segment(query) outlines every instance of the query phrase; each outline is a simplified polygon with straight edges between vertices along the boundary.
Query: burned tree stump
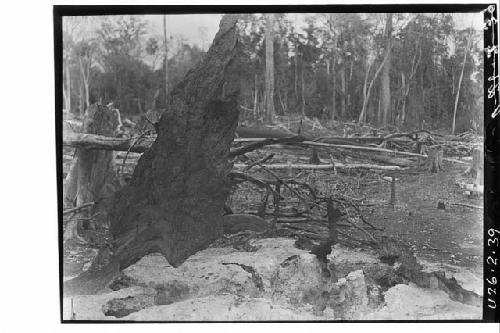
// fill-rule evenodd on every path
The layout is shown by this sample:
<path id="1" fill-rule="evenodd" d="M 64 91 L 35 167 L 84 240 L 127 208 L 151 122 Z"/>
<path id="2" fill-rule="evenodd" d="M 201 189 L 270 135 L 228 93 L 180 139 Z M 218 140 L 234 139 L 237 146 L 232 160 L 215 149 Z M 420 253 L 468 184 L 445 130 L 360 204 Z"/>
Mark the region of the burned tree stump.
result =
<path id="1" fill-rule="evenodd" d="M 80 206 L 92 202 L 100 202 L 103 198 L 111 196 L 118 187 L 114 166 L 114 157 L 112 151 L 95 150 L 83 148 L 77 148 L 75 152 L 75 160 L 66 179 L 64 189 L 64 200 L 76 206 Z M 116 133 L 120 123 L 119 114 L 116 110 L 100 105 L 91 105 L 87 111 L 83 123 L 83 132 L 90 134 L 98 134 L 113 137 Z M 105 212 L 101 206 L 97 205 L 88 209 L 82 211 L 77 218 L 72 219 L 68 222 L 63 238 L 65 242 L 71 239 L 84 242 L 78 233 L 79 225 L 78 221 L 88 221 L 89 227 L 93 227 L 89 218 L 99 212 L 101 222 L 104 218 Z"/>
<path id="2" fill-rule="evenodd" d="M 110 215 L 112 235 L 114 239 L 113 255 L 108 266 L 123 269 L 136 262 L 146 255 L 155 252 L 162 253 L 172 266 L 177 267 L 191 255 L 205 248 L 216 239 L 223 235 L 222 217 L 224 205 L 229 194 L 230 187 L 228 175 L 232 168 L 228 156 L 238 120 L 237 98 L 239 91 L 239 79 L 237 18 L 231 14 L 222 18 L 218 32 L 208 52 L 198 66 L 187 73 L 185 77 L 172 91 L 167 109 L 163 114 L 158 127 L 158 136 L 151 148 L 142 155 L 129 183 L 116 194 Z M 99 279 L 98 273 L 76 278 L 65 283 L 65 292 L 88 293 L 84 285 L 86 281 Z M 107 275 L 110 271 L 105 267 L 101 270 Z"/>
<path id="3" fill-rule="evenodd" d="M 443 170 L 443 150 L 441 149 L 432 149 L 428 151 L 427 166 L 427 167 L 431 173 L 436 173 L 441 170 Z"/>
<path id="4" fill-rule="evenodd" d="M 482 148 L 483 147 L 477 147 L 473 149 L 472 154 L 472 165 L 470 171 L 470 175 L 475 179 L 474 183 L 477 185 L 484 185 L 484 152 Z"/>
<path id="5" fill-rule="evenodd" d="M 396 179 L 393 175 L 391 178 L 391 189 L 390 200 L 390 204 L 393 208 L 396 204 Z"/>
<path id="6" fill-rule="evenodd" d="M 214 240 L 222 235 L 222 213 L 229 191 L 228 175 L 232 167 L 228 159 L 229 149 L 233 140 L 238 118 L 237 99 L 239 84 L 235 59 L 237 43 L 236 18 L 226 15 L 221 22 L 219 31 L 208 53 L 199 66 L 188 73 L 184 79 L 171 93 L 170 102 L 159 123 L 157 139 L 151 148 L 140 159 L 129 185 L 118 193 L 111 214 L 111 227 L 121 268 L 132 264 L 148 253 L 161 252 L 172 266 L 177 266 L 194 253 L 206 247 Z"/>

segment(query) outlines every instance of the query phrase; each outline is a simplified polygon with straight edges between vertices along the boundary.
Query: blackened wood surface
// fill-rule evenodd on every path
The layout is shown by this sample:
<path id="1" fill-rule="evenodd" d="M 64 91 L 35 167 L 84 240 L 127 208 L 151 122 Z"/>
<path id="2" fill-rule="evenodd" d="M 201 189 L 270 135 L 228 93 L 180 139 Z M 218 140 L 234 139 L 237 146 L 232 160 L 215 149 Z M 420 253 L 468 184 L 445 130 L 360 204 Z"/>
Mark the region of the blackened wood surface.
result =
<path id="1" fill-rule="evenodd" d="M 222 235 L 222 216 L 224 204 L 229 193 L 228 176 L 232 166 L 228 159 L 229 148 L 233 140 L 238 118 L 237 107 L 237 97 L 239 90 L 239 78 L 237 60 L 237 30 L 235 17 L 226 15 L 221 21 L 219 30 L 208 53 L 197 67 L 189 72 L 184 79 L 172 92 L 168 108 L 160 120 L 158 137 L 151 148 L 142 155 L 135 170 L 130 184 L 117 194 L 111 214 L 111 230 L 115 240 L 115 254 L 122 269 L 132 264 L 148 253 L 161 252 L 172 266 L 178 266 L 192 254 L 207 247 L 211 242 Z"/>
<path id="2" fill-rule="evenodd" d="M 177 267 L 191 255 L 205 248 L 223 233 L 222 222 L 223 207 L 229 192 L 228 175 L 232 167 L 228 157 L 229 150 L 238 121 L 237 98 L 239 91 L 238 36 L 235 16 L 226 15 L 222 18 L 219 30 L 210 49 L 198 66 L 187 73 L 186 77 L 172 91 L 168 107 L 160 120 L 158 136 L 152 147 L 141 156 L 130 183 L 115 195 L 113 206 L 110 212 L 111 230 L 114 241 L 106 264 L 97 266 L 64 284 L 64 294 L 68 296 L 74 294 L 91 294 L 103 289 L 123 269 L 136 262 L 145 255 L 155 252 L 161 252 L 172 266 Z"/>

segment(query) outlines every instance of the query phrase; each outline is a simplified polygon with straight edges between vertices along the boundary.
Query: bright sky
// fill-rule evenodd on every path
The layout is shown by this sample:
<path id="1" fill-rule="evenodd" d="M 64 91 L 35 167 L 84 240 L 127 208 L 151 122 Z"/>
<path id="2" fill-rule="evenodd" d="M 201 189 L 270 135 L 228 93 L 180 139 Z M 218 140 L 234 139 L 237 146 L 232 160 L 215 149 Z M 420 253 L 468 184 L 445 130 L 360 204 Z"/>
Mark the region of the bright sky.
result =
<path id="1" fill-rule="evenodd" d="M 221 14 L 192 14 L 187 15 L 167 15 L 167 34 L 171 36 L 182 35 L 186 38 L 187 42 L 191 44 L 197 44 L 206 48 L 208 43 L 212 41 L 218 29 L 219 22 L 221 18 Z M 483 13 L 456 13 L 454 16 L 457 28 L 464 28 L 473 25 L 476 30 L 481 30 L 483 22 Z M 163 30 L 162 15 L 148 15 L 144 17 L 151 22 L 151 27 L 154 34 L 163 35 Z M 290 14 L 297 17 L 297 22 L 300 26 L 304 20 L 299 19 L 304 14 Z M 202 35 L 200 29 L 204 29 L 206 34 L 202 39 Z"/>
<path id="2" fill-rule="evenodd" d="M 222 14 L 186 14 L 184 15 L 167 15 L 167 35 L 173 37 L 183 36 L 188 44 L 196 44 L 206 50 L 216 34 Z M 483 22 L 483 13 L 454 13 L 455 24 L 458 29 L 463 29 L 472 25 L 477 30 L 481 30 Z M 149 24 L 149 30 L 153 36 L 159 37 L 161 41 L 163 34 L 163 15 L 145 15 L 144 18 Z M 304 19 L 307 14 L 289 14 L 291 20 L 299 26 L 298 28 L 304 24 Z M 95 23 L 90 23 L 91 29 L 96 29 Z"/>
<path id="3" fill-rule="evenodd" d="M 195 44 L 206 49 L 213 39 L 218 29 L 220 20 L 222 16 L 221 14 L 187 14 L 185 15 L 167 15 L 167 35 L 170 36 L 183 35 L 189 44 Z M 154 34 L 163 35 L 163 15 L 146 15 L 145 19 L 149 21 Z M 202 36 L 201 29 L 205 30 L 205 36 Z"/>

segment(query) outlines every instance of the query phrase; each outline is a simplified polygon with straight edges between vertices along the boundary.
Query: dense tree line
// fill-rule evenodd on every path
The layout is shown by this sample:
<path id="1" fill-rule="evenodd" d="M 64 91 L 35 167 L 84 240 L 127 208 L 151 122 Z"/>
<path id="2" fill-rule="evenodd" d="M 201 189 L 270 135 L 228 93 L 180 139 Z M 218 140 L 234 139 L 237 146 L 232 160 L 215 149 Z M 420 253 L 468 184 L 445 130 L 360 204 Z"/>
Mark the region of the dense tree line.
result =
<path id="1" fill-rule="evenodd" d="M 242 120 L 271 122 L 277 116 L 299 116 L 316 117 L 325 124 L 334 124 L 338 121 L 354 121 L 380 127 L 390 126 L 407 127 L 443 127 L 460 131 L 471 129 L 482 130 L 483 90 L 482 34 L 471 27 L 458 26 L 452 14 L 378 14 L 336 13 L 332 14 L 247 14 L 241 16 L 240 25 L 243 54 L 241 104 Z M 142 16 L 118 16 L 97 18 L 64 18 L 64 94 L 65 108 L 81 114 L 91 102 L 100 102 L 106 104 L 111 102 L 125 114 L 136 115 L 151 109 L 165 108 L 166 77 L 171 88 L 205 55 L 200 47 L 188 44 L 183 37 L 164 39 L 162 35 L 155 36 Z M 165 50 L 168 50 L 168 63 L 165 67 Z M 93 26 L 92 33 L 84 28 Z"/>

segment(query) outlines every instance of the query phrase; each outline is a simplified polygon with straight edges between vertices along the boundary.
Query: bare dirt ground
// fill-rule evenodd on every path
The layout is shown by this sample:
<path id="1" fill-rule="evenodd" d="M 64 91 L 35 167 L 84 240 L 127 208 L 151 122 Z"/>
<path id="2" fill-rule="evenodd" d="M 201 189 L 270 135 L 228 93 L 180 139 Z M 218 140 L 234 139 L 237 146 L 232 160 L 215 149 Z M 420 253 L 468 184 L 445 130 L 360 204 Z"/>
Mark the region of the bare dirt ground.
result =
<path id="1" fill-rule="evenodd" d="M 325 172 L 317 172 L 306 177 L 307 180 L 320 188 L 364 199 L 360 205 L 361 211 L 366 219 L 375 226 L 383 228 L 385 233 L 410 245 L 418 257 L 436 265 L 451 265 L 466 268 L 478 276 L 482 276 L 483 222 L 483 210 L 454 205 L 451 203 L 463 203 L 482 206 L 482 198 L 468 198 L 457 185 L 457 180 L 464 179 L 463 173 L 467 165 L 445 163 L 445 170 L 433 174 L 424 170 L 397 175 L 397 204 L 393 207 L 388 204 L 390 196 L 390 183 L 384 180 L 380 174 L 366 173 L 357 173 L 332 175 Z M 82 246 L 68 244 L 64 249 L 64 276 L 75 276 L 87 267 L 98 250 Z M 244 186 L 232 197 L 231 204 L 235 213 L 251 210 L 260 202 L 259 193 L 251 186 Z M 439 201 L 445 202 L 445 210 L 436 208 Z"/>
<path id="2" fill-rule="evenodd" d="M 418 257 L 437 264 L 449 264 L 467 268 L 482 276 L 483 226 L 483 210 L 453 205 L 451 203 L 462 203 L 482 206 L 482 198 L 468 198 L 455 182 L 461 178 L 466 166 L 445 162 L 445 170 L 438 173 L 425 172 L 413 175 L 402 174 L 399 178 L 397 189 L 397 196 L 398 202 L 394 208 L 387 205 L 377 206 L 368 218 L 370 222 L 385 229 L 386 233 L 402 240 L 411 245 Z M 364 196 L 387 201 L 390 195 L 389 182 L 378 182 L 378 184 L 362 186 Z M 437 208 L 439 200 L 445 203 L 445 210 Z"/>

